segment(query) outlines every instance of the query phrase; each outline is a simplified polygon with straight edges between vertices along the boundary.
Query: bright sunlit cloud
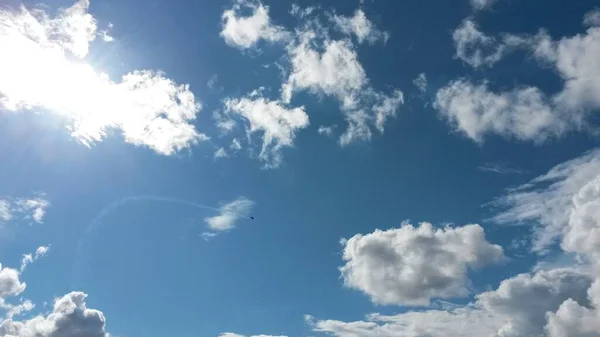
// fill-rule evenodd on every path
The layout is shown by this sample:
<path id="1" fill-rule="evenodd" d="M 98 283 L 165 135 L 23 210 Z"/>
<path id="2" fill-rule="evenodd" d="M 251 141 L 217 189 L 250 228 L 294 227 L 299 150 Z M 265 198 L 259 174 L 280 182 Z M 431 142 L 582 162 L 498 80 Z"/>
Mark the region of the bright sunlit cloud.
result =
<path id="1" fill-rule="evenodd" d="M 179 85 L 161 73 L 145 70 L 137 71 L 124 75 L 120 82 L 113 81 L 106 74 L 98 72 L 81 60 L 88 54 L 89 45 L 97 35 L 96 20 L 88 13 L 89 1 L 81 0 L 69 8 L 60 10 L 55 18 L 51 18 L 42 9 L 30 10 L 24 7 L 17 10 L 4 9 L 0 11 L 0 43 L 3 47 L 0 59 L 0 109 L 11 111 L 33 110 L 49 111 L 65 118 L 69 130 L 74 138 L 86 145 L 101 141 L 113 130 L 120 130 L 126 142 L 140 146 L 146 146 L 163 155 L 169 155 L 208 138 L 196 130 L 192 123 L 201 107 L 187 85 Z"/>

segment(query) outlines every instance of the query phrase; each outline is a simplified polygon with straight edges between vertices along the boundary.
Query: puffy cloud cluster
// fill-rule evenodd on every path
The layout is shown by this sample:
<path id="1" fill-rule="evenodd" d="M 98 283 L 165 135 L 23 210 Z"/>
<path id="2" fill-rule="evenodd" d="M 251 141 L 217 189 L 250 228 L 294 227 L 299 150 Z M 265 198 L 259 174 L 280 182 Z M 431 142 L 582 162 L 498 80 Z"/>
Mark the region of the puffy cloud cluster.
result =
<path id="1" fill-rule="evenodd" d="M 560 114 L 555 111 L 545 95 L 538 89 L 534 87 L 519 88 L 508 92 L 494 92 L 489 89 L 487 83 L 475 84 L 465 80 L 458 80 L 448 84 L 437 92 L 434 105 L 454 129 L 464 134 L 475 141 L 482 142 L 487 134 L 500 134 L 506 137 L 522 140 L 532 140 L 540 143 L 550 137 L 557 137 L 561 135 L 571 126 L 569 122 L 570 116 L 566 114 Z"/>
<path id="2" fill-rule="evenodd" d="M 260 1 L 246 0 L 236 0 L 232 8 L 225 11 L 222 15 L 222 30 L 220 34 L 228 45 L 242 49 L 247 49 L 255 46 L 261 40 L 269 42 L 274 42 L 286 40 L 289 36 L 285 29 L 279 26 L 272 24 L 269 15 L 269 7 L 263 5 Z M 241 13 L 244 9 L 252 11 L 250 15 L 246 16 Z"/>
<path id="3" fill-rule="evenodd" d="M 7 319 L 0 324 L 0 336 L 13 337 L 108 337 L 109 335 L 105 330 L 105 318 L 102 312 L 94 309 L 87 308 L 85 301 L 87 294 L 79 292 L 72 292 L 56 300 L 54 304 L 53 311 L 47 315 L 38 315 L 32 318 L 22 321 L 18 321 L 11 319 Z"/>
<path id="4" fill-rule="evenodd" d="M 30 198 L 0 198 L 0 223 L 5 222 L 13 221 L 32 220 L 37 223 L 42 223 L 47 209 L 50 205 L 50 203 L 42 195 Z"/>
<path id="5" fill-rule="evenodd" d="M 343 258 L 347 263 L 340 269 L 346 286 L 363 291 L 376 303 L 383 304 L 414 305 L 429 305 L 431 299 L 461 297 L 469 293 L 467 285 L 467 270 L 503 261 L 503 250 L 500 246 L 491 244 L 486 240 L 483 229 L 478 225 L 468 225 L 463 227 L 435 229 L 428 223 L 422 223 L 418 228 L 406 223 L 401 228 L 384 231 L 379 230 L 366 235 L 358 235 L 343 241 L 344 247 Z"/>
<path id="6" fill-rule="evenodd" d="M 361 140 L 370 140 L 372 135 L 371 124 L 380 132 L 384 132 L 384 125 L 388 118 L 395 116 L 399 108 L 404 102 L 404 95 L 399 89 L 389 93 L 379 92 L 372 88 L 365 71 L 358 59 L 356 48 L 352 42 L 346 39 L 336 40 L 330 38 L 326 29 L 317 21 L 312 20 L 300 29 L 295 40 L 287 48 L 291 68 L 286 82 L 282 87 L 282 99 L 286 102 L 290 102 L 295 92 L 307 91 L 318 96 L 326 95 L 336 98 L 340 103 L 340 109 L 344 112 L 348 126 L 347 130 L 340 138 L 340 145 L 347 145 L 354 141 Z"/>
<path id="7" fill-rule="evenodd" d="M 503 222 L 514 222 L 525 221 L 537 223 L 536 238 L 534 249 L 542 250 L 559 239 L 563 251 L 577 254 L 582 259 L 591 264 L 594 282 L 587 290 L 587 302 L 572 297 L 564 301 L 558 309 L 548 314 L 547 329 L 549 337 L 571 337 L 598 336 L 600 317 L 600 267 L 598 263 L 600 255 L 600 181 L 600 150 L 595 150 L 580 157 L 556 166 L 547 173 L 520 187 L 498 200 L 498 204 L 509 207 L 494 219 Z"/>
<path id="8" fill-rule="evenodd" d="M 488 336 L 507 337 L 518 337 L 523 336 L 540 337 L 545 335 L 546 327 L 546 314 L 557 310 L 566 299 L 587 306 L 586 292 L 591 282 L 590 277 L 583 273 L 569 269 L 557 269 L 549 271 L 539 271 L 533 274 L 521 274 L 502 282 L 498 289 L 480 294 L 476 297 L 476 301 L 464 306 L 452 306 L 444 310 L 410 311 L 399 315 L 387 316 L 376 314 L 368 315 L 365 321 L 346 322 L 333 320 L 316 320 L 310 316 L 308 321 L 315 331 L 328 333 L 340 337 L 369 337 L 374 336 L 414 337 L 418 336 L 439 337 L 451 336 L 472 337 Z"/>
<path id="9" fill-rule="evenodd" d="M 281 88 L 281 99 L 268 99 L 254 92 L 245 97 L 225 100 L 226 111 L 239 113 L 249 124 L 250 133 L 257 130 L 263 131 L 263 147 L 259 157 L 270 167 L 277 167 L 282 159 L 279 151 L 281 147 L 292 146 L 295 132 L 308 126 L 310 120 L 302 107 L 293 107 L 292 101 L 295 94 L 304 91 L 320 97 L 329 96 L 337 100 L 348 124 L 347 130 L 339 137 L 340 145 L 347 145 L 354 141 L 371 139 L 373 128 L 383 133 L 386 121 L 395 115 L 405 99 L 401 90 L 392 90 L 386 93 L 375 90 L 371 85 L 364 69 L 358 59 L 357 48 L 353 39 L 359 44 L 366 42 L 372 44 L 379 40 L 387 40 L 388 34 L 379 30 L 367 17 L 362 9 L 357 9 L 351 17 L 325 12 L 329 25 L 325 25 L 314 7 L 304 8 L 294 5 L 291 13 L 299 19 L 298 27 L 292 31 L 272 25 L 268 13 L 268 8 L 260 2 L 237 1 L 231 8 L 223 13 L 223 28 L 221 35 L 227 44 L 242 48 L 249 48 L 256 45 L 260 40 L 275 41 L 284 41 L 287 57 L 281 65 L 286 78 Z M 233 120 L 216 114 L 218 128 L 228 132 L 232 131 L 236 124 Z M 252 15 L 244 17 L 240 14 L 240 8 L 250 8 Z M 336 39 L 330 38 L 333 32 L 342 32 L 342 38 Z"/>
<path id="10" fill-rule="evenodd" d="M 585 16 L 584 22 L 588 27 L 586 33 L 554 40 L 543 31 L 533 36 L 504 35 L 500 41 L 481 33 L 472 20 L 468 19 L 453 33 L 456 47 L 456 56 L 473 67 L 492 66 L 511 50 L 518 48 L 529 50 L 539 61 L 554 67 L 564 82 L 563 90 L 549 96 L 536 87 L 523 87 L 504 92 L 489 91 L 487 83 L 475 84 L 465 80 L 455 80 L 439 90 L 434 104 L 440 112 L 455 128 L 475 141 L 481 141 L 486 134 L 494 134 L 521 140 L 543 141 L 548 138 L 559 137 L 569 131 L 587 128 L 590 112 L 600 109 L 600 99 L 596 93 L 600 91 L 600 60 L 596 56 L 600 51 L 600 29 L 596 19 L 597 11 L 592 11 Z"/>
<path id="11" fill-rule="evenodd" d="M 169 155 L 190 146 L 208 137 L 196 131 L 192 123 L 201 107 L 187 85 L 179 85 L 161 73 L 145 70 L 125 74 L 119 82 L 112 81 L 106 74 L 97 72 L 90 66 L 82 62 L 72 62 L 71 58 L 82 59 L 87 55 L 90 43 L 97 37 L 97 22 L 88 12 L 89 0 L 80 0 L 71 7 L 59 10 L 55 17 L 51 17 L 41 9 L 32 10 L 22 7 L 18 10 L 0 8 L 0 45 L 4 46 L 0 61 L 0 108 L 10 111 L 35 110 L 49 111 L 65 118 L 72 136 L 86 145 L 101 141 L 113 130 L 121 132 L 126 142 L 136 145 L 148 147 L 160 154 Z"/>

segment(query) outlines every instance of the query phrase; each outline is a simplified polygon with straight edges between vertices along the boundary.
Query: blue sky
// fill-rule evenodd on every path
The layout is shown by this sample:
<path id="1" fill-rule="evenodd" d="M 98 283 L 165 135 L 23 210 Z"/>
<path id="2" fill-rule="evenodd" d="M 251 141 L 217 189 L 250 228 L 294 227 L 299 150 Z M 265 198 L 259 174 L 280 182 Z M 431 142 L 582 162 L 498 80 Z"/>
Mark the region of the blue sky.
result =
<path id="1" fill-rule="evenodd" d="M 600 159 L 596 113 L 600 108 L 600 5 L 597 1 L 423 0 L 303 1 L 235 0 L 220 1 L 62 0 L 31 1 L 7 0 L 0 6 L 0 171 L 0 336 L 93 337 L 213 336 L 218 337 L 330 336 L 345 337 L 497 336 L 600 337 Z"/>

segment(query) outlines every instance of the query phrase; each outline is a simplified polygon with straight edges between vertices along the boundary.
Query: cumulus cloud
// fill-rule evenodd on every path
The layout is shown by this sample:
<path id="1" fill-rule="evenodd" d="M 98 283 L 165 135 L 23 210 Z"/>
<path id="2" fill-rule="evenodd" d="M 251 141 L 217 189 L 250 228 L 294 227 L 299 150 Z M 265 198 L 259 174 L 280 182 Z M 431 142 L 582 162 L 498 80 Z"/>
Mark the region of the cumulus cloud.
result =
<path id="1" fill-rule="evenodd" d="M 558 106 L 569 111 L 586 110 L 592 110 L 600 108 L 600 98 L 597 94 L 600 90 L 600 61 L 597 56 L 600 51 L 600 27 L 595 26 L 588 28 L 587 33 L 563 38 L 558 41 L 551 41 L 547 35 L 542 35 L 542 38 L 534 39 L 534 48 L 538 51 L 536 55 L 548 62 L 553 63 L 556 69 L 564 80 L 564 89 L 553 98 Z M 594 15 L 588 14 L 586 19 L 589 24 L 593 19 Z"/>
<path id="2" fill-rule="evenodd" d="M 242 49 L 247 49 L 255 46 L 261 40 L 269 42 L 274 42 L 286 40 L 288 35 L 284 28 L 272 24 L 269 15 L 269 7 L 264 5 L 258 0 L 236 0 L 232 8 L 225 11 L 222 15 L 222 30 L 220 34 L 228 45 Z M 248 16 L 241 15 L 242 10 L 248 10 L 252 13 Z"/>
<path id="3" fill-rule="evenodd" d="M 47 209 L 50 205 L 49 201 L 43 198 L 43 195 L 31 198 L 0 198 L 0 222 L 31 220 L 37 223 L 42 223 Z"/>
<path id="4" fill-rule="evenodd" d="M 519 88 L 504 92 L 495 93 L 488 90 L 486 83 L 476 85 L 464 80 L 453 81 L 439 91 L 436 100 L 438 110 L 458 129 L 474 140 L 481 141 L 484 134 L 493 133 L 522 140 L 542 141 L 547 138 L 561 136 L 565 131 L 587 129 L 591 112 L 600 108 L 600 99 L 596 93 L 600 91 L 600 60 L 596 56 L 600 51 L 600 27 L 594 23 L 598 12 L 594 10 L 585 15 L 584 22 L 589 27 L 585 33 L 554 40 L 542 29 L 537 35 L 514 35 L 506 34 L 499 40 L 483 34 L 471 20 L 467 19 L 454 33 L 457 57 L 474 67 L 490 66 L 497 62 L 509 51 L 516 48 L 529 50 L 541 62 L 555 68 L 564 82 L 563 90 L 551 95 L 546 95 L 540 89 L 533 87 Z"/>
<path id="5" fill-rule="evenodd" d="M 506 92 L 494 92 L 489 89 L 487 83 L 475 84 L 465 80 L 457 80 L 440 89 L 436 95 L 434 106 L 447 121 L 457 130 L 477 142 L 482 142 L 486 134 L 497 134 L 509 138 L 520 140 L 532 140 L 540 143 L 550 137 L 558 137 L 575 126 L 570 115 L 561 113 L 555 110 L 544 93 L 534 87 L 525 87 Z"/>
<path id="6" fill-rule="evenodd" d="M 333 320 L 316 320 L 309 316 L 307 321 L 315 331 L 328 333 L 338 337 L 413 337 L 417 336 L 438 337 L 454 336 L 469 337 L 494 336 L 500 337 L 543 336 L 547 323 L 546 314 L 557 310 L 565 300 L 572 299 L 573 303 L 587 304 L 586 291 L 591 282 L 589 275 L 570 269 L 556 269 L 549 271 L 541 271 L 531 274 L 521 274 L 503 281 L 497 289 L 476 296 L 475 302 L 464 305 L 451 305 L 443 310 L 412 311 L 392 316 L 377 314 L 369 314 L 365 320 L 349 322 Z"/>
<path id="7" fill-rule="evenodd" d="M 0 336 L 13 337 L 13 336 L 24 337 L 108 337 L 109 335 L 105 330 L 105 318 L 103 312 L 93 309 L 87 308 L 85 301 L 87 294 L 79 292 L 72 292 L 56 300 L 52 312 L 47 315 L 38 315 L 23 321 L 18 321 L 11 319 L 4 320 L 0 325 Z"/>
<path id="8" fill-rule="evenodd" d="M 561 249 L 567 252 L 574 253 L 591 265 L 594 282 L 587 290 L 587 302 L 572 297 L 564 301 L 557 310 L 549 312 L 547 325 L 548 337 L 585 337 L 598 335 L 600 318 L 600 264 L 598 263 L 600 255 L 600 177 L 600 150 L 594 150 L 580 157 L 561 164 L 553 168 L 546 174 L 534 179 L 529 183 L 517 188 L 498 200 L 495 204 L 509 207 L 494 218 L 501 222 L 514 222 L 525 221 L 536 224 L 534 250 L 542 251 L 559 239 Z"/>
<path id="9" fill-rule="evenodd" d="M 26 283 L 20 281 L 20 274 L 17 270 L 10 268 L 3 267 L 0 263 L 0 298 L 4 298 L 8 296 L 15 296 L 20 294 L 24 291 L 26 287 Z"/>
<path id="10" fill-rule="evenodd" d="M 187 85 L 179 85 L 160 73 L 146 70 L 125 74 L 119 82 L 112 81 L 106 74 L 97 72 L 90 66 L 81 62 L 71 62 L 71 58 L 82 59 L 87 55 L 90 43 L 95 39 L 97 32 L 96 20 L 88 13 L 89 1 L 80 0 L 71 7 L 59 10 L 55 17 L 51 17 L 41 9 L 32 10 L 22 7 L 15 11 L 5 8 L 0 10 L 0 43 L 6 49 L 0 56 L 0 108 L 10 111 L 35 110 L 49 111 L 65 118 L 68 128 L 75 139 L 89 146 L 104 139 L 110 131 L 120 131 L 127 143 L 148 147 L 160 154 L 169 155 L 192 145 L 208 137 L 196 131 L 192 123 L 201 107 Z"/>
<path id="11" fill-rule="evenodd" d="M 290 102 L 295 92 L 306 91 L 319 96 L 324 95 L 334 97 L 340 102 L 340 107 L 345 115 L 349 127 L 340 138 L 340 145 L 346 145 L 357 140 L 370 140 L 372 134 L 370 125 L 374 125 L 378 131 L 383 132 L 383 126 L 387 119 L 396 115 L 398 109 L 404 102 L 403 95 L 400 90 L 394 90 L 390 95 L 374 90 L 370 85 L 364 69 L 359 61 L 355 46 L 348 40 L 333 40 L 328 37 L 328 32 L 316 21 L 299 30 L 296 41 L 288 46 L 288 54 L 291 66 L 288 78 L 282 87 L 282 99 L 286 102 Z"/>
<path id="12" fill-rule="evenodd" d="M 241 218 L 247 218 L 255 203 L 252 201 L 244 197 L 240 197 L 232 201 L 222 205 L 219 209 L 219 215 L 211 217 L 205 218 L 205 221 L 210 229 L 218 232 L 232 230 L 235 226 L 235 222 Z"/>
<path id="13" fill-rule="evenodd" d="M 246 97 L 226 99 L 224 103 L 227 112 L 236 114 L 244 118 L 249 123 L 248 136 L 258 132 L 262 132 L 262 148 L 258 157 L 265 163 L 266 167 L 274 168 L 279 166 L 282 162 L 281 148 L 293 146 L 296 132 L 309 126 L 309 117 L 302 106 L 293 108 L 282 102 L 277 100 L 270 100 L 264 97 L 257 90 Z"/>
<path id="14" fill-rule="evenodd" d="M 596 8 L 588 12 L 584 17 L 584 25 L 589 26 L 600 26 L 600 9 Z"/>
<path id="15" fill-rule="evenodd" d="M 449 227 L 436 229 L 429 223 L 422 223 L 418 228 L 405 223 L 401 228 L 384 231 L 379 230 L 366 235 L 358 235 L 343 241 L 344 247 L 343 259 L 347 262 L 340 270 L 346 286 L 362 291 L 371 297 L 371 301 L 380 304 L 417 305 L 429 305 L 431 299 L 461 297 L 469 293 L 467 285 L 467 272 L 469 268 L 474 268 L 500 262 L 505 258 L 501 246 L 491 244 L 486 240 L 483 229 L 478 225 L 470 225 L 454 228 Z"/>
<path id="16" fill-rule="evenodd" d="M 345 34 L 355 36 L 359 43 L 367 42 L 372 44 L 380 40 L 387 41 L 388 37 L 388 33 L 379 31 L 376 27 L 366 16 L 366 15 L 362 9 L 357 9 L 352 17 L 333 14 L 332 18 L 338 30 Z"/>

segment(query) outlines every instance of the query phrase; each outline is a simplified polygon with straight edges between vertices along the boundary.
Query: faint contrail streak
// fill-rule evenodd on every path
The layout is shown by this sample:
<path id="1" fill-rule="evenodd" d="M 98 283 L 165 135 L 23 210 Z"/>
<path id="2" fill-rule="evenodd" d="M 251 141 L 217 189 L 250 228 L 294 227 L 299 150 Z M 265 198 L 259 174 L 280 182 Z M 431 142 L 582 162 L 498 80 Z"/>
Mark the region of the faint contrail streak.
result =
<path id="1" fill-rule="evenodd" d="M 91 221 L 80 238 L 78 242 L 75 258 L 72 270 L 72 286 L 74 286 L 73 281 L 83 267 L 82 255 L 85 244 L 89 236 L 95 231 L 101 228 L 102 220 L 104 218 L 122 206 L 129 203 L 136 202 L 152 201 L 159 202 L 164 202 L 192 207 L 199 209 L 213 210 L 220 213 L 220 209 L 214 207 L 191 201 L 167 197 L 148 195 L 141 195 L 139 196 L 131 196 L 120 199 L 111 203 L 102 209 L 98 215 L 94 218 Z M 239 215 L 239 217 L 248 218 L 247 216 Z"/>

